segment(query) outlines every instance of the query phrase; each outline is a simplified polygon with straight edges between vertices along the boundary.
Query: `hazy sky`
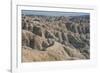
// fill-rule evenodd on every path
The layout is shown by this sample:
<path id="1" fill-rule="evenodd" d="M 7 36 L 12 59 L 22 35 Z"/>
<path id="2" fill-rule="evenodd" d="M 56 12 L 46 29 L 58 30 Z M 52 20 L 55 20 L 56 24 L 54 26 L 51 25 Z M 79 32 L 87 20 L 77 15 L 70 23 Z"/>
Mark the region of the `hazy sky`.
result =
<path id="1" fill-rule="evenodd" d="M 54 11 L 41 11 L 29 10 L 22 10 L 22 14 L 27 15 L 39 15 L 52 16 L 76 16 L 85 15 L 89 15 L 89 13 L 76 12 L 60 12 L 56 11 L 58 12 Z"/>

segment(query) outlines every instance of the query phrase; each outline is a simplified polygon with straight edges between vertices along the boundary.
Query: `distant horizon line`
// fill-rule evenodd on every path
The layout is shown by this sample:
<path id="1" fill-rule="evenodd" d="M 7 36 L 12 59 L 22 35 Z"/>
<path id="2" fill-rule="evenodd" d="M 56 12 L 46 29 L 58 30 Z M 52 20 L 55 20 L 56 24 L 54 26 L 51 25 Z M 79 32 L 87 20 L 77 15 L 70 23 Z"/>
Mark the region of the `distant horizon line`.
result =
<path id="1" fill-rule="evenodd" d="M 42 16 L 79 16 L 90 15 L 90 13 L 78 12 L 66 12 L 54 11 L 42 11 L 30 10 L 22 10 L 22 15 L 35 16 L 35 15 Z"/>

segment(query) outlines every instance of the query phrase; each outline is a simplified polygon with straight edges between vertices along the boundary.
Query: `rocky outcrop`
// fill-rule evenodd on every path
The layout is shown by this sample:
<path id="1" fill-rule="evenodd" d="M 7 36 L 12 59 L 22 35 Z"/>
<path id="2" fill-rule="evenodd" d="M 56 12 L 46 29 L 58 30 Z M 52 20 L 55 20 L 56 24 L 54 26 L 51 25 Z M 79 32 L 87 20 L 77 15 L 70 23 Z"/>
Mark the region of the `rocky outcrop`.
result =
<path id="1" fill-rule="evenodd" d="M 49 45 L 46 39 L 44 39 L 44 38 L 37 35 L 35 36 L 34 37 L 30 42 L 30 47 L 34 49 L 37 49 L 42 50 L 48 47 Z"/>
<path id="2" fill-rule="evenodd" d="M 30 44 L 31 39 L 32 40 L 35 35 L 35 34 L 31 32 L 26 30 L 22 30 L 22 46 L 29 46 Z"/>
<path id="3" fill-rule="evenodd" d="M 56 42 L 55 42 L 55 44 L 53 46 L 49 47 L 44 51 L 36 50 L 29 49 L 28 47 L 26 50 L 24 46 L 22 49 L 23 55 L 22 59 L 23 57 L 22 62 L 26 62 L 39 61 L 53 61 L 66 60 L 70 60 L 71 58 L 65 51 L 62 45 L 61 47 L 61 44 Z"/>
<path id="4" fill-rule="evenodd" d="M 86 57 L 85 56 L 81 54 L 79 50 L 70 48 L 71 47 L 66 47 L 63 45 L 57 42 L 55 42 L 54 45 L 53 45 L 49 47 L 44 51 L 36 50 L 37 49 L 32 50 L 34 49 L 27 47 L 23 47 L 22 49 L 23 55 L 22 59 L 23 57 L 22 62 L 26 62 L 39 61 L 54 61 L 69 60 L 73 60 L 82 59 L 86 59 Z"/>

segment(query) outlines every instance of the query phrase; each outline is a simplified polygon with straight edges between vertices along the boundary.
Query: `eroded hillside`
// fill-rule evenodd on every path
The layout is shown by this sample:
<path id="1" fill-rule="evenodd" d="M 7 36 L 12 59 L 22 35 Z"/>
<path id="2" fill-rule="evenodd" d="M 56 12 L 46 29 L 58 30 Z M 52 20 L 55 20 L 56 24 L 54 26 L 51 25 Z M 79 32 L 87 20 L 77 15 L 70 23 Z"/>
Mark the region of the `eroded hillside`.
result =
<path id="1" fill-rule="evenodd" d="M 89 21 L 90 19 L 88 15 L 80 16 L 71 16 L 67 17 L 63 16 L 44 16 L 36 15 L 28 16 L 23 15 L 22 18 L 22 62 L 26 62 L 41 61 L 53 61 L 70 60 L 85 59 L 89 59 L 90 57 L 90 24 L 89 26 L 90 21 Z"/>

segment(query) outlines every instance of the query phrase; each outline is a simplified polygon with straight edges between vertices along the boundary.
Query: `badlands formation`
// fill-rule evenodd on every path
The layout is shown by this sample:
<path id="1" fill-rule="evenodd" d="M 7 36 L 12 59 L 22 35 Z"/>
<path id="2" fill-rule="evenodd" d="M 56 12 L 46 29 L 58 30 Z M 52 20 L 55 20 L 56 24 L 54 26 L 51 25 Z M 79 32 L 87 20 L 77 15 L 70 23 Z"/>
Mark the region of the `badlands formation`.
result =
<path id="1" fill-rule="evenodd" d="M 89 15 L 73 16 L 67 16 L 69 17 L 63 16 L 52 16 L 34 15 L 31 16 L 27 15 L 22 15 L 22 62 L 27 62 L 44 61 L 56 61 L 73 60 L 77 60 L 90 59 L 90 23 L 89 25 L 90 21 Z"/>

